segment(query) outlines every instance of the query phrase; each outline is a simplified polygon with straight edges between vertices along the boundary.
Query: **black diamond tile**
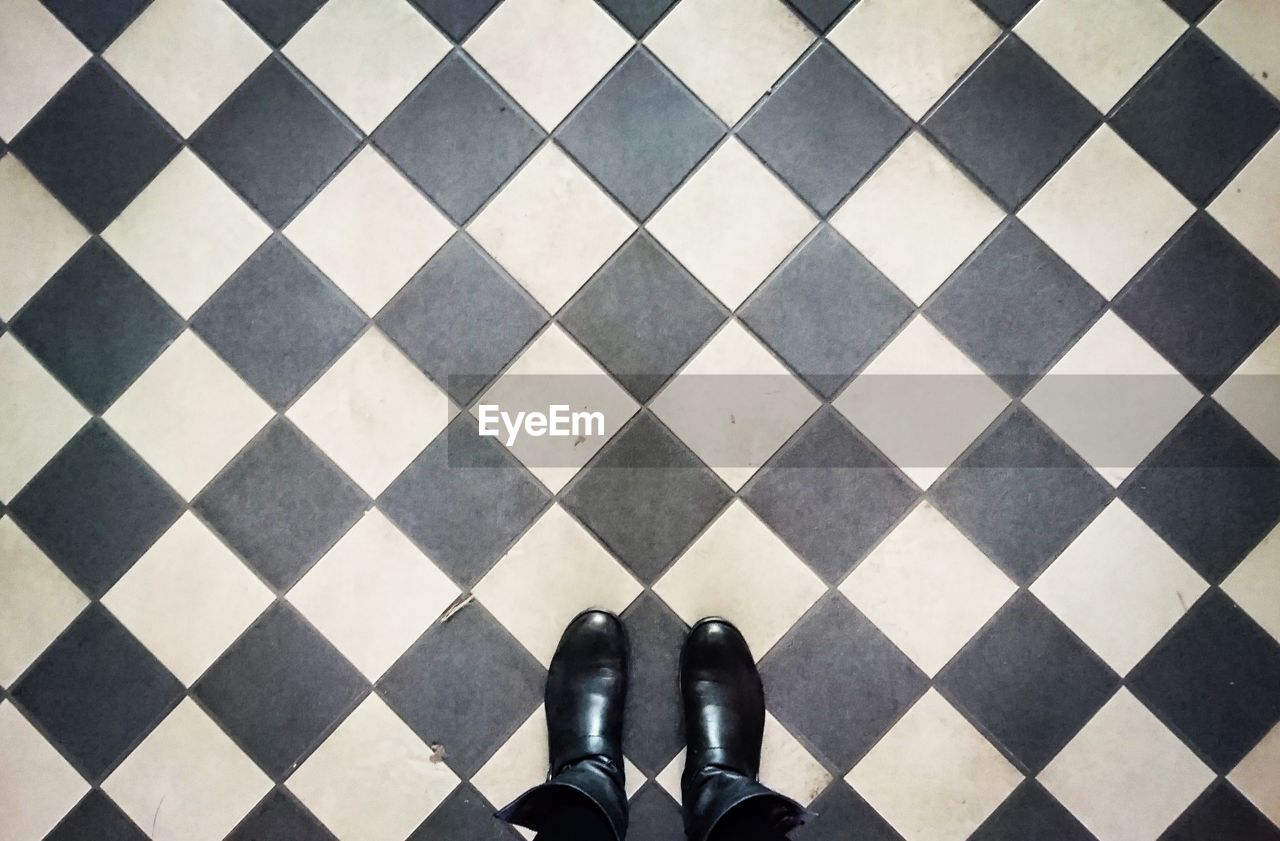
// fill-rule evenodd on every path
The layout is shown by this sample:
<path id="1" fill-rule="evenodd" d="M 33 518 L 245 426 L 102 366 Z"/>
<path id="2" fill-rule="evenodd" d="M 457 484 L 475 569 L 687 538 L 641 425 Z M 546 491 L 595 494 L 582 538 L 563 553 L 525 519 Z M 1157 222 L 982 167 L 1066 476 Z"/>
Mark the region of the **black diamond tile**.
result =
<path id="1" fill-rule="evenodd" d="M 624 722 L 624 741 L 627 757 L 647 776 L 654 777 L 666 767 L 684 745 L 682 730 L 682 709 L 678 682 L 680 649 L 688 632 L 686 625 L 659 598 L 646 591 L 622 615 L 630 646 L 629 687 Z"/>
<path id="2" fill-rule="evenodd" d="M 769 709 L 787 728 L 813 745 L 842 772 L 847 772 L 928 688 L 928 678 L 868 619 L 840 595 L 830 595 L 804 617 L 761 662 L 761 674 L 768 691 Z"/>
<path id="3" fill-rule="evenodd" d="M 1280 281 L 1205 213 L 1197 215 L 1176 237 L 1174 241 L 1130 283 L 1114 303 L 1114 310 L 1203 391 L 1210 392 L 1217 388 L 1280 321 Z"/>
<path id="4" fill-rule="evenodd" d="M 848 841 L 853 838 L 859 841 L 902 841 L 901 836 L 860 796 L 841 780 L 837 779 L 809 807 L 809 811 L 817 815 L 809 823 L 790 834 L 797 841 Z"/>
<path id="5" fill-rule="evenodd" d="M 479 603 L 471 603 L 445 623 L 436 623 L 410 648 L 379 682 L 378 692 L 425 743 L 443 745 L 446 765 L 466 779 L 472 776 L 542 702 L 546 673 L 537 661 Z"/>
<path id="6" fill-rule="evenodd" d="M 266 217 L 273 226 L 282 226 L 321 186 L 358 145 L 358 133 L 276 56 L 265 61 L 232 96 L 228 98 L 191 139 L 191 146 L 209 165 Z"/>
<path id="7" fill-rule="evenodd" d="M 514 457 L 491 438 L 478 436 L 475 420 L 462 412 L 405 470 L 378 499 L 378 507 L 427 553 L 452 579 L 464 587 L 472 587 L 548 503 L 550 495 Z"/>
<path id="8" fill-rule="evenodd" d="M 1121 498 L 1203 576 L 1218 584 L 1280 519 L 1280 463 L 1219 405 L 1206 398 L 1185 418 L 1156 450 L 1133 472 L 1121 489 Z"/>
<path id="9" fill-rule="evenodd" d="M 94 420 L 78 433 L 9 504 L 9 513 L 22 525 L 46 554 L 90 597 L 101 597 L 182 513 L 182 501 L 159 478 L 100 421 Z"/>
<path id="10" fill-rule="evenodd" d="M 974 1 L 1002 26 L 1012 27 L 1038 0 L 976 0 Z"/>
<path id="11" fill-rule="evenodd" d="M 180 141 L 171 129 L 99 59 L 93 59 L 81 69 L 10 144 L 13 152 L 52 193 L 93 232 L 101 231 L 118 215 L 179 150 Z"/>
<path id="12" fill-rule="evenodd" d="M 1265 817 L 1227 782 L 1221 781 L 1213 786 L 1184 812 L 1162 836 L 1158 841 L 1219 841 L 1224 838 L 1233 841 L 1280 841 L 1280 830 Z"/>
<path id="13" fill-rule="evenodd" d="M 444 60 L 374 134 L 374 141 L 432 200 L 461 225 L 499 188 L 536 146 L 543 134 L 523 111 L 457 52 Z"/>
<path id="14" fill-rule="evenodd" d="M 733 497 L 720 480 L 675 436 L 667 430 L 646 410 L 603 448 L 601 452 L 562 495 L 563 504 L 604 542 L 643 582 L 652 583 L 671 562 Z"/>
<path id="15" fill-rule="evenodd" d="M 44 841 L 85 841 L 89 839 L 96 841 L 147 841 L 148 836 L 131 821 L 101 789 L 94 789 L 45 837 Z"/>
<path id="16" fill-rule="evenodd" d="M 1219 773 L 1228 773 L 1280 719 L 1280 645 L 1219 590 L 1215 588 L 1202 598 L 1147 657 L 1130 673 L 1127 682 L 1132 691 L 1178 734 L 1201 753 Z"/>
<path id="17" fill-rule="evenodd" d="M 287 603 L 279 602 L 260 617 L 208 670 L 192 688 L 193 695 L 238 743 L 276 782 L 286 777 L 363 698 L 369 686 L 349 662 Z"/>
<path id="18" fill-rule="evenodd" d="M 335 841 L 334 836 L 289 795 L 278 787 L 259 803 L 226 838 L 225 841 L 314 841 Z"/>
<path id="19" fill-rule="evenodd" d="M 85 777 L 96 782 L 121 760 L 181 699 L 184 687 L 108 611 L 95 602 L 46 650 L 12 689 L 12 693 Z"/>
<path id="20" fill-rule="evenodd" d="M 245 263 L 192 318 L 192 328 L 214 348 L 273 407 L 282 411 L 348 346 L 366 322 L 356 306 L 282 238 L 273 238 Z"/>
<path id="21" fill-rule="evenodd" d="M 225 0 L 234 9 L 272 46 L 279 48 L 292 38 L 323 4 L 326 0 Z"/>
<path id="22" fill-rule="evenodd" d="M 557 134 L 557 141 L 639 219 L 646 219 L 706 154 L 725 131 L 707 109 L 643 49 L 630 55 L 581 106 Z"/>
<path id="23" fill-rule="evenodd" d="M 1072 151 L 1101 119 L 1096 109 L 1018 38 L 1009 35 L 948 97 L 924 124 L 933 137 L 1011 210 L 1021 204 Z"/>
<path id="24" fill-rule="evenodd" d="M 1036 774 L 1052 759 L 1111 696 L 1119 685 L 1119 677 L 1036 599 L 1025 592 L 1017 594 L 975 638 L 936 677 L 935 685 L 1003 748 L 1025 770 Z"/>
<path id="25" fill-rule="evenodd" d="M 96 413 L 105 410 L 182 329 L 182 320 L 124 263 L 99 240 L 93 240 L 52 277 L 11 323 L 10 329 L 76 397 Z"/>
<path id="26" fill-rule="evenodd" d="M 889 338 L 914 310 L 911 303 L 901 292 L 839 235 L 825 226 L 787 260 L 741 310 L 741 319 L 782 357 L 816 390 L 829 399 Z"/>
<path id="27" fill-rule="evenodd" d="M 152 0 L 42 0 L 43 4 L 70 30 L 93 51 L 101 51 L 123 31 Z"/>
<path id="28" fill-rule="evenodd" d="M 842 16 L 845 10 L 852 6 L 855 0 L 787 0 L 788 4 L 821 32 L 828 30 L 837 19 Z"/>
<path id="29" fill-rule="evenodd" d="M 645 784 L 630 801 L 630 821 L 626 841 L 669 841 L 684 837 L 683 821 L 680 807 L 670 795 L 655 782 L 650 781 Z"/>
<path id="30" fill-rule="evenodd" d="M 456 42 L 461 42 L 500 0 L 410 0 Z"/>
<path id="31" fill-rule="evenodd" d="M 864 556 L 913 504 L 919 492 L 832 409 L 822 408 L 743 490 L 743 499 L 767 523 L 828 583 L 836 583 Z"/>
<path id="32" fill-rule="evenodd" d="M 1199 20 L 1219 0 L 1164 0 L 1167 4 L 1181 15 L 1189 22 L 1193 23 Z"/>
<path id="33" fill-rule="evenodd" d="M 1104 507 L 1112 495 L 1111 487 L 1068 447 L 1055 438 L 1030 412 L 1020 407 L 1004 418 L 936 484 L 929 494 L 936 505 L 994 562 L 1015 581 L 1025 585 L 1034 579 Z"/>
<path id="34" fill-rule="evenodd" d="M 466 236 L 459 233 L 448 241 L 380 313 L 376 322 L 422 370 L 447 389 L 456 402 L 465 406 L 518 353 L 548 319 L 534 300 Z"/>
<path id="35" fill-rule="evenodd" d="M 366 496 L 326 456 L 287 420 L 277 419 L 193 501 L 195 510 L 255 569 L 278 589 L 287 589 L 357 521 L 369 504 Z"/>
<path id="36" fill-rule="evenodd" d="M 1110 122 L 1115 131 L 1198 206 L 1205 204 L 1263 142 L 1280 122 L 1280 105 L 1204 35 L 1195 30 L 1172 50 L 1126 100 Z"/>
<path id="37" fill-rule="evenodd" d="M 647 32 L 677 0 L 596 0 L 605 8 L 613 13 L 620 22 L 638 38 Z"/>
<path id="38" fill-rule="evenodd" d="M 517 841 L 521 836 L 508 825 L 494 818 L 494 807 L 485 800 L 470 783 L 462 783 L 450 794 L 406 841 L 451 841 L 455 839 L 469 841 Z"/>
<path id="39" fill-rule="evenodd" d="M 695 352 L 727 317 L 724 310 L 699 283 L 655 244 L 646 234 L 641 233 L 624 245 L 565 307 L 558 321 L 604 365 L 638 401 L 646 401 Z"/>
<path id="40" fill-rule="evenodd" d="M 1095 837 L 1064 807 L 1035 782 L 1028 779 L 1022 783 L 970 837 L 969 841 L 1031 841 L 1040 839 L 1056 841 L 1096 841 Z"/>
<path id="41" fill-rule="evenodd" d="M 830 212 L 885 155 L 910 127 L 910 120 L 895 107 L 852 65 L 831 46 L 821 43 L 766 99 L 761 107 L 740 130 L 739 135 L 756 153 L 822 215 Z"/>
<path id="42" fill-rule="evenodd" d="M 1011 219 L 961 266 L 924 308 L 927 316 L 988 374 L 1014 395 L 1022 396 L 1081 332 L 1090 324 L 1105 305 L 1105 299 L 1018 220 Z"/>

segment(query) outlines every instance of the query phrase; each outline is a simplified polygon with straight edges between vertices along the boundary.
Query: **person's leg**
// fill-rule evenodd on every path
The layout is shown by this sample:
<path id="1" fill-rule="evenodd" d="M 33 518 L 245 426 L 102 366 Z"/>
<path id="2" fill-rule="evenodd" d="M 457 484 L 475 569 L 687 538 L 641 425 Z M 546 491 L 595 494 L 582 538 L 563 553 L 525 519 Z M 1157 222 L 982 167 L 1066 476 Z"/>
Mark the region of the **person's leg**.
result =
<path id="1" fill-rule="evenodd" d="M 602 611 L 588 611 L 572 621 L 565 632 L 549 667 L 545 703 L 549 740 L 550 772 L 547 782 L 528 791 L 496 814 L 500 819 L 538 832 L 539 841 L 622 841 L 626 833 L 628 816 L 623 774 L 622 723 L 628 672 L 626 637 L 618 618 Z"/>
<path id="2" fill-rule="evenodd" d="M 690 841 L 785 841 L 787 833 L 804 823 L 809 815 L 800 805 L 758 783 L 758 778 L 765 712 L 763 685 L 746 641 L 733 625 L 721 619 L 704 619 L 693 627 L 681 655 L 681 682 L 688 747 L 685 770 L 682 779 L 682 796 L 686 833 Z"/>

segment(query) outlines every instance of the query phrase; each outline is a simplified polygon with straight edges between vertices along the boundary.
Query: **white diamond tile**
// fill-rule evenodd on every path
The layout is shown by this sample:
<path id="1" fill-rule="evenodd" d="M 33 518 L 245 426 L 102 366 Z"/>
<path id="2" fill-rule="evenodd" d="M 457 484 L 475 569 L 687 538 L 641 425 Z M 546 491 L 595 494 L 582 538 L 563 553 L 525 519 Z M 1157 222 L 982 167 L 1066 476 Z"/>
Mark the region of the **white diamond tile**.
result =
<path id="1" fill-rule="evenodd" d="M 0 274 L 0 319 L 9 320 L 30 298 L 88 239 L 89 233 L 35 178 L 11 153 L 0 157 L 0 254 L 4 254 L 4 269 Z"/>
<path id="2" fill-rule="evenodd" d="M 184 318 L 189 318 L 271 233 L 271 229 L 195 155 L 185 148 L 103 232 L 103 239 Z"/>
<path id="3" fill-rule="evenodd" d="M 1263 86 L 1275 96 L 1280 97 L 1280 6 L 1269 0 L 1221 0 L 1199 24 L 1200 29 L 1212 39 Z"/>
<path id="4" fill-rule="evenodd" d="M 1185 613 L 1207 589 L 1207 583 L 1135 514 L 1119 500 L 1114 500 L 1061 554 L 1033 584 L 1029 590 L 1052 611 L 1120 675 L 1126 675 Z"/>
<path id="5" fill-rule="evenodd" d="M 550 312 L 556 312 L 631 234 L 635 227 L 626 214 L 557 147 L 549 143 L 528 162 L 469 225 L 468 232 Z"/>
<path id="6" fill-rule="evenodd" d="M 10 500 L 38 472 L 87 421 L 91 415 L 9 334 L 0 335 L 0 500 Z"/>
<path id="7" fill-rule="evenodd" d="M 191 135 L 269 54 L 269 47 L 226 4 L 217 0 L 154 0 L 104 52 L 104 58 L 184 137 Z"/>
<path id="8" fill-rule="evenodd" d="M 635 42 L 601 7 L 588 0 L 506 0 L 466 39 L 465 50 L 548 132 L 560 123 Z"/>
<path id="9" fill-rule="evenodd" d="M 103 603 L 162 663 L 189 687 L 274 599 L 271 591 L 202 523 L 189 511 L 170 527 L 102 598 Z"/>
<path id="10" fill-rule="evenodd" d="M 90 51 L 37 0 L 6 0 L 0 7 L 0 77 L 4 82 L 0 87 L 0 139 L 11 141 L 26 124 L 56 93 L 90 56 Z"/>
<path id="11" fill-rule="evenodd" d="M 651 404 L 654 413 L 733 489 L 741 488 L 819 406 L 818 399 L 734 319 L 730 321 L 692 358 L 679 375 L 667 383 Z"/>
<path id="12" fill-rule="evenodd" d="M 832 225 L 918 305 L 923 303 L 1004 218 L 1004 214 L 987 196 L 924 137 L 915 132 L 858 188 L 832 218 Z"/>
<path id="13" fill-rule="evenodd" d="M 740 501 L 736 500 L 696 539 L 654 585 L 653 589 L 688 625 L 708 616 L 729 617 L 742 633 L 758 661 L 827 590 L 823 583 L 766 525 Z"/>
<path id="14" fill-rule="evenodd" d="M 957 457 L 983 432 L 1010 401 L 1005 393 L 925 318 L 917 316 L 868 364 L 832 404 L 923 489 L 931 486 Z"/>
<path id="15" fill-rule="evenodd" d="M 829 40 L 914 119 L 919 120 L 983 53 L 1000 33 L 996 24 L 968 0 L 861 0 L 832 30 Z"/>
<path id="16" fill-rule="evenodd" d="M 1096 131 L 1028 202 L 1019 212 L 1018 217 L 1105 297 L 1111 299 L 1192 214 L 1194 207 L 1111 129 L 1105 125 Z"/>
<path id="17" fill-rule="evenodd" d="M 370 511 L 344 535 L 290 591 L 287 598 L 372 682 L 377 680 L 459 595 L 459 588 L 377 510 Z"/>
<path id="18" fill-rule="evenodd" d="M 101 787 L 138 826 L 147 827 L 149 836 L 157 841 L 220 841 L 272 787 L 271 781 L 191 699 L 184 699 L 105 780 Z"/>
<path id="19" fill-rule="evenodd" d="M 1113 697 L 1038 776 L 1039 781 L 1101 841 L 1155 841 L 1214 778 L 1214 774 L 1196 756 L 1124 687 Z"/>
<path id="20" fill-rule="evenodd" d="M 1214 398 L 1224 407 L 1253 435 L 1276 455 L 1280 457 L 1280 328 L 1269 335 L 1215 392 Z"/>
<path id="21" fill-rule="evenodd" d="M 1117 487 L 1199 400 L 1199 392 L 1144 340 L 1114 314 L 1108 310 L 1029 392 L 1023 402 L 1108 481 Z"/>
<path id="22" fill-rule="evenodd" d="M 719 148 L 648 222 L 648 231 L 730 309 L 736 309 L 815 225 L 816 218 L 791 191 L 737 140 L 732 138 Z"/>
<path id="23" fill-rule="evenodd" d="M 0 685 L 9 686 L 71 622 L 89 602 L 80 591 L 18 527 L 9 517 L 0 519 Z"/>
<path id="24" fill-rule="evenodd" d="M 8 841 L 40 841 L 89 790 L 89 786 L 61 755 L 24 719 L 11 702 L 4 700 L 0 702 L 0 773 L 0 836 Z"/>
<path id="25" fill-rule="evenodd" d="M 287 787 L 339 838 L 366 841 L 403 841 L 456 787 L 460 781 L 444 762 L 434 759 L 431 749 L 375 694 L 370 695 L 353 711 L 286 782 Z"/>
<path id="26" fill-rule="evenodd" d="M 371 317 L 398 292 L 454 232 L 453 225 L 372 147 L 364 148 L 283 231 L 287 237 Z"/>
<path id="27" fill-rule="evenodd" d="M 1015 592 L 1017 587 L 927 500 L 914 509 L 854 570 L 838 589 L 928 675 L 935 675 Z"/>
<path id="28" fill-rule="evenodd" d="M 1258 744 L 1229 774 L 1228 780 L 1275 824 L 1280 827 L 1280 786 L 1276 786 L 1276 769 L 1280 767 L 1280 724 L 1277 724 Z"/>
<path id="29" fill-rule="evenodd" d="M 963 716 L 931 688 L 848 774 L 845 780 L 878 811 L 907 841 L 964 841 L 1004 800 L 1024 778 Z"/>
<path id="30" fill-rule="evenodd" d="M 812 32 L 783 4 L 765 0 L 683 0 L 645 38 L 645 45 L 729 125 L 735 124 L 793 63 L 815 38 Z"/>
<path id="31" fill-rule="evenodd" d="M 620 615 L 643 588 L 586 529 L 557 503 L 541 515 L 473 589 L 475 596 L 544 666 L 548 666 L 563 631 L 573 617 L 587 609 L 600 608 Z"/>
<path id="32" fill-rule="evenodd" d="M 1163 0 L 1041 0 L 1018 23 L 1014 31 L 1102 112 L 1107 113 L 1172 44 L 1188 25 Z"/>
<path id="33" fill-rule="evenodd" d="M 187 499 L 193 498 L 274 415 L 269 406 L 190 330 L 181 334 L 107 411 L 103 417 L 165 480 Z"/>
<path id="34" fill-rule="evenodd" d="M 371 496 L 377 497 L 448 422 L 453 412 L 447 397 L 376 328 L 368 331 L 288 410 L 288 417 Z"/>
<path id="35" fill-rule="evenodd" d="M 1280 643 L 1280 525 L 1274 529 L 1250 552 L 1221 585 L 1222 590 Z"/>
<path id="36" fill-rule="evenodd" d="M 1280 208 L 1280 136 L 1273 135 L 1209 206 L 1208 210 L 1226 229 L 1274 273 L 1280 274 Z M 1280 78 L 1280 69 L 1275 75 Z"/>
<path id="37" fill-rule="evenodd" d="M 285 46 L 282 52 L 366 133 L 371 133 L 449 51 L 450 43 L 406 0 L 329 0 Z"/>
<path id="38" fill-rule="evenodd" d="M 553 324 L 526 347 L 501 377 L 484 392 L 473 411 L 478 414 L 481 406 L 495 406 L 512 416 L 519 412 L 548 412 L 551 405 L 566 406 L 568 412 L 599 412 L 603 417 L 602 434 L 594 434 L 598 427 L 593 427 L 588 434 L 573 436 L 533 435 L 523 431 L 508 447 L 553 493 L 561 490 L 598 450 L 603 447 L 638 409 L 636 401 L 611 377 L 558 325 Z M 505 444 L 510 439 L 505 427 L 498 422 L 499 439 Z"/>

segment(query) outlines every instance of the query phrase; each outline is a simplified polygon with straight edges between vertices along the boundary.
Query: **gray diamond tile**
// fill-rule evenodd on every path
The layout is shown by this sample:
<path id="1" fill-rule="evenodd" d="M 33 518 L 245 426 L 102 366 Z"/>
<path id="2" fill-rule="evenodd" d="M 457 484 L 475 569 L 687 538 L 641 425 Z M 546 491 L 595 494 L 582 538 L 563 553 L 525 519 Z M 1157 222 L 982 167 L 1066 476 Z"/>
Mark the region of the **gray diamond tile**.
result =
<path id="1" fill-rule="evenodd" d="M 727 317 L 725 311 L 705 289 L 643 232 L 624 245 L 565 307 L 558 321 L 596 357 L 639 401 L 649 400 L 661 386 L 705 341 Z"/>
<path id="2" fill-rule="evenodd" d="M 665 768 L 684 746 L 683 730 L 683 713 L 678 682 L 680 649 L 688 632 L 687 626 L 657 596 L 644 592 L 622 615 L 630 646 L 630 673 L 625 720 L 624 743 L 627 757 L 647 776 L 654 777 Z"/>
<path id="3" fill-rule="evenodd" d="M 94 841 L 145 841 L 149 837 L 130 820 L 110 798 L 99 789 L 91 790 L 46 838 L 45 841 L 83 841 L 90 838 Z"/>
<path id="4" fill-rule="evenodd" d="M 975 0 L 992 18 L 1005 27 L 1012 27 L 1038 0 Z"/>
<path id="5" fill-rule="evenodd" d="M 743 499 L 767 523 L 828 583 L 837 583 L 909 509 L 918 496 L 918 490 L 835 411 L 824 407 L 783 447 L 743 491 Z"/>
<path id="6" fill-rule="evenodd" d="M 1011 218 L 958 269 L 923 309 L 928 318 L 989 375 L 1013 394 L 1023 395 L 1082 332 L 1105 306 L 1105 299 L 1019 221 Z"/>
<path id="7" fill-rule="evenodd" d="M 1025 585 L 1035 578 L 1105 506 L 1113 494 L 1110 486 L 1027 410 L 1018 408 L 996 423 L 990 432 L 931 489 L 931 499 L 987 556 L 1016 581 Z"/>
<path id="8" fill-rule="evenodd" d="M 466 778 L 472 776 L 536 709 L 542 700 L 546 675 L 544 668 L 478 603 L 471 603 L 446 622 L 433 624 L 382 678 L 377 691 L 427 745 L 442 745 L 447 766 Z"/>
<path id="9" fill-rule="evenodd" d="M 597 0 L 601 5 L 612 13 L 634 35 L 638 38 L 642 37 L 670 7 L 675 4 L 676 0 Z"/>
<path id="10" fill-rule="evenodd" d="M 285 409 L 352 341 L 366 322 L 356 306 L 282 238 L 273 238 L 248 260 L 192 318 L 192 328 L 277 410 Z"/>
<path id="11" fill-rule="evenodd" d="M 323 4 L 326 0 L 227 0 L 228 4 L 234 9 L 272 46 L 279 48 L 292 38 Z"/>
<path id="12" fill-rule="evenodd" d="M 626 58 L 557 133 L 557 141 L 639 219 L 646 219 L 725 132 L 709 111 L 643 49 Z"/>
<path id="13" fill-rule="evenodd" d="M 336 841 L 327 828 L 308 812 L 283 788 L 277 788 L 260 802 L 224 841 L 271 841 L 275 839 L 291 841 Z"/>
<path id="14" fill-rule="evenodd" d="M 464 234 L 457 234 L 426 264 L 377 317 L 377 323 L 429 376 L 446 388 L 457 403 L 466 406 L 516 354 L 548 319 L 543 310 Z"/>
<path id="15" fill-rule="evenodd" d="M 760 108 L 739 131 L 739 137 L 821 214 L 827 214 L 860 182 L 910 128 L 910 121 L 834 48 L 824 43 L 815 50 L 768 96 Z"/>
<path id="16" fill-rule="evenodd" d="M 150 4 L 151 0 L 112 0 L 106 3 L 99 0 L 40 0 L 70 30 L 92 50 L 101 51 L 135 19 L 138 14 Z"/>
<path id="17" fill-rule="evenodd" d="M 902 841 L 902 837 L 859 795 L 842 780 L 836 780 L 809 806 L 809 810 L 817 815 L 812 821 L 793 833 L 795 841 L 848 841 L 851 837 L 861 841 Z"/>
<path id="18" fill-rule="evenodd" d="M 409 0 L 426 14 L 430 19 L 456 42 L 462 42 L 470 32 L 500 0 Z"/>
<path id="19" fill-rule="evenodd" d="M 517 841 L 521 836 L 511 827 L 493 816 L 494 809 L 470 783 L 463 783 L 457 787 L 415 831 L 406 841 L 451 841 L 455 839 L 470 841 Z"/>
<path id="20" fill-rule="evenodd" d="M 496 191 L 535 148 L 543 134 L 522 110 L 460 54 L 454 53 L 441 62 L 374 134 L 374 142 L 430 197 L 459 224 L 465 222 Z"/>
<path id="21" fill-rule="evenodd" d="M 367 497 L 316 446 L 284 418 L 276 420 L 229 465 L 194 501 L 193 507 L 267 582 L 280 589 L 287 589 L 355 523 L 369 504 Z"/>
<path id="22" fill-rule="evenodd" d="M 824 397 L 830 398 L 893 334 L 914 311 L 910 301 L 868 261 L 834 231 L 824 225 L 813 239 L 800 247 L 741 309 L 741 319 Z"/>
<path id="23" fill-rule="evenodd" d="M 635 794 L 630 803 L 630 822 L 626 841 L 669 841 L 683 836 L 683 823 L 680 807 L 663 788 L 654 782 L 648 782 Z"/>
<path id="24" fill-rule="evenodd" d="M 1230 784 L 1224 780 L 1210 786 L 1208 792 L 1191 805 L 1161 837 L 1159 841 L 1210 841 L 1217 838 L 1241 839 L 1245 841 L 1280 841 L 1280 828 L 1273 824 Z"/>
<path id="25" fill-rule="evenodd" d="M 479 436 L 475 420 L 464 413 L 459 416 L 416 458 L 379 498 L 378 505 L 440 568 L 463 587 L 473 586 L 550 501 L 550 495 L 517 460 L 492 438 Z"/>
<path id="26" fill-rule="evenodd" d="M 1055 841 L 1096 841 L 1095 837 L 1063 806 L 1034 781 L 1028 780 L 1021 784 L 970 838 L 970 841 L 1027 841 L 1038 838 L 1051 839 Z"/>
<path id="27" fill-rule="evenodd" d="M 842 16 L 845 11 L 853 5 L 856 0 L 787 0 L 788 4 L 797 11 L 817 29 L 824 32 L 829 29 L 836 20 Z"/>

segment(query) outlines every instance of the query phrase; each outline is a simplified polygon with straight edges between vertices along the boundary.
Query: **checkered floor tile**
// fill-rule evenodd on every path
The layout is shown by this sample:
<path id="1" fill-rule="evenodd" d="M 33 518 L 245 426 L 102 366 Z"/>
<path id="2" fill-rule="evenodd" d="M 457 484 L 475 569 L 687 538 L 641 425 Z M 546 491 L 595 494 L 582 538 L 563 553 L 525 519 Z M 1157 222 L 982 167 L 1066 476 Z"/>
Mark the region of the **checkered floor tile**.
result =
<path id="1" fill-rule="evenodd" d="M 1265 0 L 0 0 L 0 841 L 515 841 L 490 813 L 546 772 L 542 685 L 560 628 L 590 605 L 618 611 L 634 642 L 625 752 L 635 841 L 680 838 L 677 651 L 688 623 L 713 612 L 736 620 L 759 658 L 769 702 L 763 778 L 818 813 L 797 841 L 1280 841 L 1280 4 Z M 605 413 L 604 429 L 567 439 L 481 435 L 486 403 L 521 410 L 561 403 Z"/>

